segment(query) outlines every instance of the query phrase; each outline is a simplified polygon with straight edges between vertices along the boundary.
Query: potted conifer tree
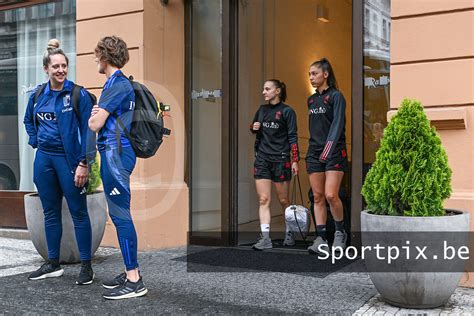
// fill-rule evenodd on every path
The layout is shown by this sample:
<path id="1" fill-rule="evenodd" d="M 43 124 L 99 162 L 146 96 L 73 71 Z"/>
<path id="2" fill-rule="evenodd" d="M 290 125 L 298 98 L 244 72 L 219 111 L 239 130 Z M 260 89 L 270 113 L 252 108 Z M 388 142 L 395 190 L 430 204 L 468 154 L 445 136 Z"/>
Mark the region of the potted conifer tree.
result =
<path id="1" fill-rule="evenodd" d="M 97 190 L 101 183 L 99 166 L 98 162 L 92 164 L 89 177 L 87 191 L 87 203 L 92 232 L 92 253 L 93 255 L 99 246 L 103 236 L 107 217 L 105 196 L 102 191 Z M 45 234 L 44 219 L 42 204 L 37 193 L 32 193 L 24 196 L 25 210 L 25 214 L 28 230 L 32 241 L 39 254 L 45 259 L 47 259 L 47 246 Z M 65 199 L 63 197 L 62 208 L 62 225 L 63 229 L 60 252 L 60 263 L 75 263 L 80 262 L 79 252 L 76 241 L 73 222 Z"/>
<path id="2" fill-rule="evenodd" d="M 404 99 L 398 111 L 385 129 L 380 148 L 376 154 L 376 160 L 366 177 L 362 192 L 368 207 L 361 214 L 362 247 L 380 242 L 382 246 L 397 245 L 401 252 L 399 258 L 388 265 L 373 254 L 364 259 L 372 281 L 383 299 L 393 305 L 410 308 L 433 308 L 445 304 L 459 283 L 465 262 L 452 262 L 444 261 L 442 265 L 435 265 L 440 262 L 435 252 L 439 252 L 443 236 L 453 236 L 449 242 L 460 244 L 468 244 L 469 214 L 461 211 L 444 209 L 443 203 L 451 194 L 451 170 L 439 136 L 428 120 L 419 101 Z M 429 253 L 414 260 L 421 248 L 420 239 L 427 243 L 436 243 Z M 418 239 L 418 250 L 414 243 L 406 242 L 410 238 Z M 406 260 L 406 250 L 412 250 L 410 260 Z M 456 232 L 451 235 L 447 232 Z M 384 272 L 382 267 L 387 268 Z"/>

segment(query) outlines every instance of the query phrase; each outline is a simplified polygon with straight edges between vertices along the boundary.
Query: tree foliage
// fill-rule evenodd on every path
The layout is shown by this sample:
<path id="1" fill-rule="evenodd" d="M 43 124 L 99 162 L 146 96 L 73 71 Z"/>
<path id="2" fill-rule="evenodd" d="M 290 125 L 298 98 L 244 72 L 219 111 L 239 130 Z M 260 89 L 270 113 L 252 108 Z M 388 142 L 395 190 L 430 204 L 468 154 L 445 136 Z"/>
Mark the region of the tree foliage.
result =
<path id="1" fill-rule="evenodd" d="M 420 101 L 404 99 L 398 112 L 392 119 L 385 129 L 380 148 L 376 154 L 376 160 L 367 175 L 362 189 L 362 193 L 369 209 L 372 213 L 384 215 L 419 216 L 439 216 L 444 215 L 443 201 L 451 195 L 451 170 L 448 165 L 447 154 L 442 146 L 440 138 L 435 129 L 431 127 Z"/>
<path id="2" fill-rule="evenodd" d="M 95 161 L 95 162 L 91 164 L 87 190 L 87 194 L 91 194 L 91 193 L 95 192 L 100 185 L 101 184 L 100 169 L 97 157 Z"/>

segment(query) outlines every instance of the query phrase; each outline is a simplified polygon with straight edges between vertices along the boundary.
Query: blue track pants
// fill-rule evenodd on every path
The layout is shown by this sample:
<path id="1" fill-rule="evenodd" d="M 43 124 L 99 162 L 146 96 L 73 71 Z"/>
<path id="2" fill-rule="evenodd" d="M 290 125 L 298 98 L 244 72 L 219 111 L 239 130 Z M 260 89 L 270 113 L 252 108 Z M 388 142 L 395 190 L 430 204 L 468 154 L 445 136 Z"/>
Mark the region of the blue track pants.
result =
<path id="1" fill-rule="evenodd" d="M 62 233 L 62 200 L 63 194 L 66 199 L 74 224 L 75 234 L 81 261 L 91 260 L 91 241 L 92 237 L 90 221 L 87 208 L 86 192 L 81 188 L 77 188 L 74 183 L 74 175 L 71 171 L 64 155 L 51 155 L 38 150 L 34 162 L 34 182 L 38 190 L 39 195 L 44 211 L 46 240 L 48 247 L 48 259 L 59 259 Z"/>
<path id="2" fill-rule="evenodd" d="M 110 216 L 116 228 L 118 239 L 126 270 L 132 270 L 138 268 L 137 255 L 137 235 L 131 215 L 130 208 L 131 195 L 130 188 L 130 176 L 135 166 L 136 158 L 134 151 L 131 147 L 122 147 L 122 152 L 120 155 L 117 149 L 109 149 L 100 153 L 101 157 L 101 176 Z"/>

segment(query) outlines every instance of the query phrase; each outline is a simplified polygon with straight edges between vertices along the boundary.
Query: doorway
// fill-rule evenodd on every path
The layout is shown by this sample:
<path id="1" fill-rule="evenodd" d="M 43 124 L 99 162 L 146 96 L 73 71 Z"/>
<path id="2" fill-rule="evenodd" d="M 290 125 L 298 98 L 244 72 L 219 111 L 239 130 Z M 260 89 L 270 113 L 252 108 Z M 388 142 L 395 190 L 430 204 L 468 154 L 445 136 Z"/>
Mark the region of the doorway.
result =
<path id="1" fill-rule="evenodd" d="M 238 114 L 238 151 L 237 155 L 238 189 L 237 217 L 238 245 L 254 243 L 260 228 L 258 213 L 258 202 L 253 175 L 254 149 L 255 137 L 249 131 L 248 127 L 252 120 L 256 111 L 263 100 L 261 92 L 265 80 L 275 78 L 286 83 L 288 98 L 285 103 L 291 106 L 297 114 L 298 138 L 301 160 L 299 164 L 299 173 L 304 203 L 308 205 L 309 182 L 304 159 L 308 148 L 309 132 L 307 109 L 307 98 L 314 93 L 308 78 L 308 70 L 311 63 L 324 57 L 329 59 L 333 67 L 340 89 L 346 100 L 346 136 L 349 162 L 351 162 L 352 143 L 351 130 L 352 56 L 352 1 L 344 0 L 323 1 L 303 0 L 296 1 L 288 0 L 239 0 L 238 5 L 238 96 L 237 104 Z M 283 212 L 273 189 L 270 208 L 272 216 L 271 232 L 284 232 L 285 228 Z M 341 191 L 345 191 L 343 204 L 346 208 L 350 208 L 350 172 L 345 175 Z M 350 214 L 350 209 L 345 209 L 345 214 Z"/>
<path id="2" fill-rule="evenodd" d="M 359 225 L 358 216 L 362 207 L 360 192 L 362 183 L 363 129 L 363 13 L 364 3 L 347 0 L 295 0 L 192 0 L 187 2 L 186 32 L 187 80 L 187 109 L 186 113 L 188 148 L 187 176 L 190 189 L 190 243 L 212 245 L 242 245 L 254 242 L 260 229 L 258 218 L 258 203 L 253 176 L 254 146 L 255 137 L 249 132 L 249 126 L 258 107 L 263 101 L 261 93 L 264 80 L 274 77 L 285 82 L 288 90 L 287 104 L 291 105 L 296 112 L 301 160 L 299 164 L 303 195 L 307 206 L 309 186 L 304 160 L 308 146 L 309 134 L 306 99 L 315 92 L 308 81 L 308 68 L 311 63 L 323 57 L 328 58 L 333 66 L 339 86 L 346 99 L 346 137 L 349 161 L 349 172 L 344 176 L 343 185 L 346 196 L 346 214 L 350 214 L 352 231 L 358 230 Z M 272 231 L 284 231 L 283 212 L 274 194 L 271 205 L 272 215 Z"/>

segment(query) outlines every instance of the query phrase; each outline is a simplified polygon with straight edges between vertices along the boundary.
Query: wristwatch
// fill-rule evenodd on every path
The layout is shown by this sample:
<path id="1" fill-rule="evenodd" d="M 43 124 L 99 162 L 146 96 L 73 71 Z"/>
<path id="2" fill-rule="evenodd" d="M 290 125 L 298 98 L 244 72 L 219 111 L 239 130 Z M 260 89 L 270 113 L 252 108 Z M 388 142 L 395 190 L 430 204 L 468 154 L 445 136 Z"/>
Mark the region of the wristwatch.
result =
<path id="1" fill-rule="evenodd" d="M 87 161 L 88 160 L 84 159 L 80 161 L 79 164 L 80 166 L 87 167 L 88 166 Z"/>

